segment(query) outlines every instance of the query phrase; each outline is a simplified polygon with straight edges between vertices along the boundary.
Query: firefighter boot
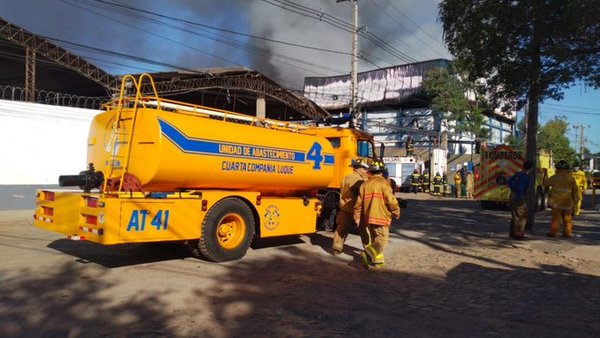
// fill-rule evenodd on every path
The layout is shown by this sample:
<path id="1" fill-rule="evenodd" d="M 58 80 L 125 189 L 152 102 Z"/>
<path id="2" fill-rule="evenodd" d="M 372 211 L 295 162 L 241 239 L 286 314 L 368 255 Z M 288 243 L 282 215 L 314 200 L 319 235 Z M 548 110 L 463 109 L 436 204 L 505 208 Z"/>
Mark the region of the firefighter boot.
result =
<path id="1" fill-rule="evenodd" d="M 360 254 L 361 260 L 363 264 L 363 266 L 367 269 L 369 269 L 370 263 L 370 259 L 368 255 L 365 251 L 362 251 Z"/>
<path id="2" fill-rule="evenodd" d="M 371 266 L 375 268 L 380 268 L 384 267 L 384 257 L 383 253 L 378 253 L 375 247 L 371 245 L 369 245 L 365 247 L 365 252 L 367 253 L 368 257 L 371 262 Z"/>

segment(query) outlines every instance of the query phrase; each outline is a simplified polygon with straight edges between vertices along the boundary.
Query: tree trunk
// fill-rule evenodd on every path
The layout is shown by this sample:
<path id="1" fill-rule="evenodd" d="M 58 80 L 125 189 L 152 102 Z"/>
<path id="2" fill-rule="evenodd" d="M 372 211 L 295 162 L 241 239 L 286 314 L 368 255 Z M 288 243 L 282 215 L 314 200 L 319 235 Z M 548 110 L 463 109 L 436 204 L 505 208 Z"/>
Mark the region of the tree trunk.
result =
<path id="1" fill-rule="evenodd" d="M 529 102 L 527 121 L 526 150 L 526 159 L 532 162 L 533 166 L 529 174 L 530 182 L 527 193 L 526 203 L 527 207 L 527 222 L 526 229 L 530 231 L 534 229 L 536 198 L 535 193 L 535 179 L 538 165 L 537 160 L 537 134 L 539 105 L 541 90 L 541 46 L 543 31 L 543 26 L 539 17 L 542 4 L 536 0 L 534 7 L 534 13 L 539 16 L 533 18 L 533 34 L 530 49 L 531 53 L 530 84 L 528 96 Z"/>

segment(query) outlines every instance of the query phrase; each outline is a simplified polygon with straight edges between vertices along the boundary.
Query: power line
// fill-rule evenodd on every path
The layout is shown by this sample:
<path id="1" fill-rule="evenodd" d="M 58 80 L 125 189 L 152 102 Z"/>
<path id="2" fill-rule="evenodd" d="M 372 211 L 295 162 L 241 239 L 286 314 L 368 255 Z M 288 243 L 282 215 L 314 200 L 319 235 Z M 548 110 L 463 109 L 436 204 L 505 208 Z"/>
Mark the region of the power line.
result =
<path id="1" fill-rule="evenodd" d="M 232 39 L 224 40 L 220 37 L 212 37 L 200 34 L 197 32 L 187 29 L 170 25 L 158 20 L 145 17 L 141 15 L 134 15 L 138 9 L 131 7 L 130 11 L 134 11 L 134 13 L 128 12 L 121 9 L 120 14 L 130 17 L 137 18 L 165 27 L 178 29 L 188 33 L 208 39 L 234 47 L 238 47 L 258 53 L 264 56 L 276 56 L 302 64 L 332 72 L 336 71 L 310 62 L 290 57 L 277 53 L 256 47 L 246 45 L 237 40 Z M 93 13 L 111 20 L 166 40 L 196 51 L 211 57 L 242 67 L 243 66 L 231 60 L 208 53 L 204 50 L 198 49 L 170 38 L 144 29 L 121 21 L 117 19 L 104 15 L 90 9 L 75 5 L 64 0 L 59 0 L 68 4 Z M 305 68 L 295 64 L 276 59 L 274 60 L 283 64 L 309 72 L 314 72 L 314 70 Z M 82 0 L 77 0 L 78 2 L 87 4 L 96 8 L 107 9 L 101 7 L 97 4 L 90 3 L 90 1 Z M 104 1 L 102 4 L 110 6 L 112 3 Z M 100 0 L 94 0 L 97 2 Z"/>
<path id="2" fill-rule="evenodd" d="M 394 16 L 387 11 L 379 4 L 372 0 L 370 1 L 378 8 L 379 8 L 381 13 L 383 13 L 393 21 L 399 26 L 403 28 L 407 32 L 413 34 L 412 36 L 419 41 L 425 46 L 435 53 L 441 57 L 445 57 L 445 55 L 436 50 L 426 42 L 424 41 L 414 33 L 410 31 L 407 27 Z M 408 44 L 397 39 L 395 39 L 396 42 L 402 44 L 412 50 L 416 52 L 425 58 L 428 58 L 422 51 Z M 415 22 L 410 21 L 417 26 Z M 392 5 L 389 2 L 387 3 Z"/>
<path id="3" fill-rule="evenodd" d="M 434 37 L 424 30 L 405 13 L 399 8 L 395 6 L 392 2 L 388 0 L 384 0 L 390 6 L 399 12 L 405 19 L 411 23 L 420 31 L 421 31 L 437 44 L 439 44 L 445 48 L 445 46 L 439 39 Z M 438 54 L 443 57 L 443 53 L 438 52 L 440 51 L 434 51 L 440 53 Z M 427 45 L 426 43 L 419 38 L 420 41 Z M 410 33 L 410 30 L 406 30 L 409 31 Z"/>
<path id="4" fill-rule="evenodd" d="M 148 14 L 167 19 L 180 22 L 199 27 L 207 28 L 208 29 L 241 36 L 248 37 L 254 39 L 266 41 L 273 43 L 294 47 L 336 54 L 346 55 L 350 55 L 350 53 L 346 52 L 311 46 L 305 45 L 259 36 L 236 31 L 212 26 L 204 24 L 162 14 L 138 8 L 117 3 L 115 3 L 103 0 L 94 0 L 111 6 L 115 6 Z"/>
<path id="5" fill-rule="evenodd" d="M 587 110 L 591 110 L 600 111 L 600 108 L 585 107 L 577 106 L 561 105 L 546 103 L 542 104 L 545 106 L 548 106 L 560 108 L 569 108 Z"/>
<path id="6" fill-rule="evenodd" d="M 352 33 L 352 25 L 340 19 L 321 11 L 285 0 L 261 0 L 264 2 L 269 4 L 291 12 L 324 22 L 342 30 L 348 32 Z M 380 48 L 404 62 L 415 62 L 417 61 L 373 34 L 368 32 L 360 31 L 359 33 L 360 36 L 367 39 Z"/>
<path id="7" fill-rule="evenodd" d="M 563 113 L 567 112 L 572 114 L 589 115 L 596 116 L 600 116 L 600 112 L 596 113 L 590 112 L 582 112 L 578 111 L 561 109 L 557 108 L 545 108 L 546 110 L 559 113 Z"/>

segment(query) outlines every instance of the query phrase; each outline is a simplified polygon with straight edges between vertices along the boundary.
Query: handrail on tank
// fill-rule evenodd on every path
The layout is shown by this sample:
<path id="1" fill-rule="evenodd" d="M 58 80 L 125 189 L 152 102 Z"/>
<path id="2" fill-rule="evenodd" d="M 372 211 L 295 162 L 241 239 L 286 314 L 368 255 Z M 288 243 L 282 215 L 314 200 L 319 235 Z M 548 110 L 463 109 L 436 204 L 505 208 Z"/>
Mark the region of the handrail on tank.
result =
<path id="1" fill-rule="evenodd" d="M 214 108 L 161 98 L 159 96 L 153 80 L 150 74 L 145 73 L 139 76 L 138 82 L 130 75 L 124 77 L 122 83 L 120 96 L 118 100 L 116 109 L 121 109 L 123 103 L 128 101 L 124 94 L 125 79 L 131 79 L 136 89 L 136 93 L 135 98 L 130 98 L 136 101 L 134 105 L 141 104 L 145 109 L 148 105 L 161 110 L 166 108 L 183 112 L 200 113 L 199 117 L 217 117 L 225 121 L 237 120 L 247 122 L 251 125 L 290 131 L 293 132 L 310 129 L 310 126 L 306 126 L 301 124 L 250 116 L 243 114 Z M 145 78 L 149 79 L 152 90 L 152 95 L 142 96 L 142 83 Z M 110 102 L 106 106 L 107 110 L 111 109 Z"/>
<path id="2" fill-rule="evenodd" d="M 120 176 L 118 191 L 121 191 L 124 183 L 124 178 L 126 173 L 127 173 L 130 160 L 133 142 L 133 136 L 135 128 L 135 124 L 137 119 L 137 115 L 139 107 L 138 105 L 140 102 L 145 109 L 145 106 L 142 97 L 141 87 L 145 77 L 148 79 L 151 85 L 156 100 L 159 100 L 158 94 L 152 77 L 149 73 L 144 73 L 139 76 L 137 83 L 134 82 L 136 86 L 136 93 L 134 101 L 133 114 L 130 131 L 128 134 L 127 147 L 127 152 L 125 156 L 125 160 L 122 168 L 121 177 Z M 121 115 L 121 109 L 118 114 Z"/>
<path id="3" fill-rule="evenodd" d="M 127 148 L 124 162 L 121 169 L 118 191 L 122 190 L 124 177 L 127 171 L 131 155 L 134 129 L 137 117 L 138 109 L 141 107 L 146 108 L 150 107 L 161 110 L 169 109 L 183 113 L 193 113 L 200 117 L 217 117 L 225 121 L 234 122 L 231 120 L 243 121 L 248 123 L 253 126 L 257 126 L 293 132 L 305 131 L 311 128 L 310 126 L 270 119 L 255 117 L 219 109 L 172 100 L 160 98 L 153 79 L 151 75 L 147 73 L 143 73 L 137 79 L 132 75 L 124 75 L 122 79 L 118 98 L 105 104 L 104 107 L 107 111 L 115 109 L 117 110 L 116 120 L 112 128 L 114 133 L 115 141 L 118 141 L 119 135 L 118 131 L 120 127 L 122 114 L 125 109 L 132 109 L 133 113 L 130 131 L 122 134 L 127 136 Z M 111 152 L 109 171 L 105 176 L 104 183 L 102 187 L 102 192 L 105 193 L 108 179 L 111 179 L 114 172 L 114 159 L 117 155 L 115 146 Z M 150 95 L 144 96 L 142 92 L 142 85 L 144 80 L 149 81 L 152 91 Z M 127 95 L 126 91 L 128 82 L 132 84 L 135 90 L 134 96 Z M 133 103 L 133 107 L 126 107 L 125 103 Z"/>
<path id="4" fill-rule="evenodd" d="M 135 77 L 131 75 L 125 75 L 122 80 L 117 101 L 116 100 L 117 105 L 116 109 L 117 113 L 116 119 L 112 127 L 112 134 L 115 139 L 114 142 L 118 142 L 119 134 L 117 131 L 119 130 L 121 122 L 121 116 L 123 111 L 123 107 L 125 100 L 125 91 L 128 80 L 135 86 L 136 92 L 139 91 L 139 86 L 137 81 Z M 104 176 L 104 181 L 102 187 L 102 192 L 105 193 L 108 180 L 112 177 L 114 170 L 114 162 L 117 155 L 116 153 L 118 148 L 114 146 L 110 153 L 108 171 Z M 105 107 L 107 111 L 112 109 L 109 101 Z M 124 173 L 121 173 L 121 179 L 122 180 Z M 120 184 L 119 191 L 122 187 Z M 124 168 L 121 170 L 124 171 Z"/>
<path id="5" fill-rule="evenodd" d="M 158 101 L 160 100 L 153 80 L 150 74 L 146 73 L 141 74 L 137 80 L 133 75 L 125 75 L 122 79 L 116 107 L 117 113 L 116 120 L 113 126 L 115 141 L 117 141 L 119 137 L 118 131 L 121 124 L 121 118 L 124 108 L 124 103 L 128 101 L 127 97 L 126 89 L 128 81 L 132 83 L 135 89 L 135 96 L 132 101 L 133 103 L 133 112 L 131 128 L 129 132 L 125 133 L 127 136 L 127 152 L 121 170 L 118 191 L 122 190 L 123 183 L 125 174 L 127 173 L 131 152 L 135 123 L 137 118 L 137 114 L 140 103 L 145 108 L 144 102 L 142 99 L 141 85 L 146 77 L 149 81 L 154 93 L 154 98 Z M 108 179 L 112 178 L 114 170 L 114 159 L 117 154 L 115 153 L 117 148 L 115 147 L 112 151 L 110 157 L 110 162 L 109 171 L 105 178 L 102 189 L 103 192 L 106 192 L 106 186 Z M 112 109 L 110 103 L 106 105 L 106 109 L 108 110 Z"/>

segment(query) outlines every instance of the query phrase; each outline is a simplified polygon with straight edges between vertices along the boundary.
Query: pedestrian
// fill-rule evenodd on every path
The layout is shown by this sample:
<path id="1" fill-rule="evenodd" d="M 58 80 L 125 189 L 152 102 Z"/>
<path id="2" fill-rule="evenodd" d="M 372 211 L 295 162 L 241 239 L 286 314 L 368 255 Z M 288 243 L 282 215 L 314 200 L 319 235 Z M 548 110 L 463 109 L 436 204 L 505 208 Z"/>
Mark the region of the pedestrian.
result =
<path id="1" fill-rule="evenodd" d="M 587 188 L 587 180 L 585 172 L 581 171 L 579 162 L 575 162 L 573 166 L 573 171 L 572 175 L 576 182 L 579 189 L 579 200 L 575 205 L 573 214 L 577 217 L 580 213 L 581 207 L 584 193 Z"/>
<path id="2" fill-rule="evenodd" d="M 509 231 L 509 237 L 516 240 L 525 239 L 525 235 L 524 232 L 527 221 L 527 213 L 526 200 L 525 196 L 529 187 L 530 179 L 529 174 L 533 166 L 533 162 L 526 160 L 523 164 L 522 170 L 509 177 L 507 181 L 507 184 L 511 192 L 510 198 L 511 216 L 511 221 Z"/>
<path id="3" fill-rule="evenodd" d="M 563 237 L 570 238 L 572 234 L 572 213 L 579 199 L 580 194 L 579 189 L 575 180 L 569 171 L 569 164 L 564 160 L 560 160 L 555 164 L 556 174 L 549 178 L 548 185 L 550 189 L 549 204 L 552 210 L 552 217 L 550 231 L 547 235 L 549 237 L 557 237 L 560 226 L 561 218 L 564 224 Z"/>
<path id="4" fill-rule="evenodd" d="M 441 190 L 443 182 L 442 176 L 437 171 L 433 179 L 433 195 L 436 196 L 440 196 L 441 194 Z"/>
<path id="5" fill-rule="evenodd" d="M 371 266 L 378 268 L 383 267 L 385 262 L 383 252 L 388 243 L 389 237 L 389 228 L 392 218 L 397 219 L 401 216 L 398 202 L 391 190 L 390 186 L 383 177 L 382 174 L 384 167 L 383 163 L 379 161 L 374 161 L 368 169 L 370 175 L 369 179 L 361 186 L 354 208 L 354 222 L 359 227 L 359 231 L 363 244 L 364 250 L 361 255 L 363 262 L 367 268 Z"/>
<path id="6" fill-rule="evenodd" d="M 353 217 L 354 204 L 358 195 L 359 189 L 362 183 L 368 179 L 368 173 L 367 171 L 368 165 L 365 160 L 359 158 L 352 160 L 351 165 L 353 171 L 342 179 L 340 192 L 339 209 L 336 216 L 336 228 L 333 235 L 333 242 L 332 246 L 334 255 L 338 255 L 342 253 L 345 240 L 354 226 Z"/>
<path id="7" fill-rule="evenodd" d="M 420 179 L 421 175 L 419 173 L 417 169 L 416 168 L 410 178 L 410 191 L 414 193 L 415 194 L 417 194 L 420 184 Z"/>
<path id="8" fill-rule="evenodd" d="M 472 171 L 469 170 L 467 173 L 466 178 L 466 188 L 467 198 L 469 199 L 473 199 L 474 189 L 474 177 Z"/>
<path id="9" fill-rule="evenodd" d="M 459 198 L 461 193 L 462 178 L 460 173 L 459 170 L 457 170 L 454 175 L 455 193 L 455 197 Z"/>

